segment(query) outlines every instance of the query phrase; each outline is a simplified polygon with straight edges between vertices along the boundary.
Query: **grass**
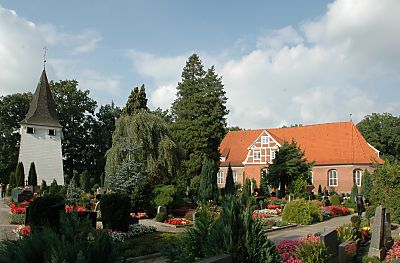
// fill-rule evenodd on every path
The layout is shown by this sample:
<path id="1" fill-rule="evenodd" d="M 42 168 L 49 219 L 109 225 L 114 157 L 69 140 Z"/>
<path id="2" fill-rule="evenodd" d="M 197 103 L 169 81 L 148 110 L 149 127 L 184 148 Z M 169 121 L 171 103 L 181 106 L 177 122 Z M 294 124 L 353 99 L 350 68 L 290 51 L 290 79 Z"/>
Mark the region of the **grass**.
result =
<path id="1" fill-rule="evenodd" d="M 121 243 L 119 248 L 120 252 L 119 252 L 122 257 L 126 259 L 127 258 L 142 256 L 157 253 L 159 253 L 162 246 L 167 243 L 172 242 L 181 234 L 175 233 L 171 233 L 153 232 L 155 233 L 150 233 Z"/>

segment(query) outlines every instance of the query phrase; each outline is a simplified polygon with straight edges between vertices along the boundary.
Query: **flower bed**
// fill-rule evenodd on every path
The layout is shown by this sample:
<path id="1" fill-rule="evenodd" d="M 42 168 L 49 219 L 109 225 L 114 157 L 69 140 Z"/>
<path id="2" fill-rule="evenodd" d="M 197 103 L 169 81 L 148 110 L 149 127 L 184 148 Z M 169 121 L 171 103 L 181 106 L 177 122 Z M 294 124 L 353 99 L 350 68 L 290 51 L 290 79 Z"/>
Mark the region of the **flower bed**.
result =
<path id="1" fill-rule="evenodd" d="M 115 243 L 116 242 L 122 242 L 128 239 L 130 239 L 141 236 L 148 233 L 152 233 L 156 231 L 156 228 L 153 226 L 146 226 L 138 224 L 133 224 L 135 225 L 129 225 L 128 231 L 126 232 L 115 231 L 109 230 L 109 234 Z"/>
<path id="2" fill-rule="evenodd" d="M 253 215 L 258 214 L 265 214 L 271 216 L 277 216 L 281 214 L 281 209 L 279 208 L 270 209 L 266 208 L 268 209 L 256 210 L 253 212 Z"/>
<path id="3" fill-rule="evenodd" d="M 190 225 L 192 224 L 191 221 L 181 218 L 175 218 L 171 219 L 168 219 L 163 222 L 169 224 L 174 225 Z"/>
<path id="4" fill-rule="evenodd" d="M 300 240 L 282 240 L 276 245 L 276 249 L 277 251 L 281 256 L 283 260 L 283 263 L 302 263 L 302 260 L 298 258 L 294 255 L 296 249 L 301 242 Z"/>
<path id="5" fill-rule="evenodd" d="M 13 229 L 13 232 L 18 236 L 16 237 L 21 238 L 29 236 L 31 232 L 30 226 L 21 225 L 17 226 L 17 227 Z"/>
<path id="6" fill-rule="evenodd" d="M 130 213 L 130 217 L 133 218 L 143 219 L 147 219 L 149 218 L 145 212 L 141 213 L 143 212 L 140 212 L 136 213 Z"/>
<path id="7" fill-rule="evenodd" d="M 78 206 L 80 205 L 73 207 L 75 206 L 71 206 L 67 205 L 65 207 L 65 211 L 66 213 L 79 212 L 85 212 L 86 210 L 86 208 L 82 206 Z"/>
<path id="8" fill-rule="evenodd" d="M 26 201 L 20 203 L 16 203 L 10 200 L 9 205 L 12 214 L 25 214 L 26 210 L 26 206 L 30 203 Z"/>
<path id="9" fill-rule="evenodd" d="M 400 241 L 395 241 L 391 249 L 387 252 L 386 259 L 387 262 L 391 262 L 396 259 L 400 259 Z"/>
<path id="10" fill-rule="evenodd" d="M 351 214 L 349 208 L 342 206 L 324 206 L 319 208 L 323 211 L 326 211 L 329 215 L 333 217 L 336 216 L 343 216 Z"/>

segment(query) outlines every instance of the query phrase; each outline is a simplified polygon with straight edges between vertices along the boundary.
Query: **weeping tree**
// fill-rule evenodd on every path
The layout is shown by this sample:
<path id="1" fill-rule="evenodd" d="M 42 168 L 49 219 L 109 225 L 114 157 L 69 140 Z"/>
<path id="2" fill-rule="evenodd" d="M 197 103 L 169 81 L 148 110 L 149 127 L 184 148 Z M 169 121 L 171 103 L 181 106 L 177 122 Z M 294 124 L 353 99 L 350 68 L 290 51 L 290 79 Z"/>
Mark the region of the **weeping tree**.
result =
<path id="1" fill-rule="evenodd" d="M 106 185 L 110 183 L 110 176 L 116 175 L 119 171 L 120 175 L 123 171 L 132 170 L 134 162 L 144 166 L 142 171 L 153 184 L 163 184 L 170 183 L 173 178 L 175 178 L 179 167 L 179 153 L 178 148 L 174 141 L 170 138 L 168 124 L 162 118 L 144 110 L 137 110 L 134 115 L 123 114 L 117 121 L 115 130 L 113 134 L 113 139 L 112 148 L 107 151 L 106 158 L 106 176 L 105 181 Z M 121 167 L 122 163 L 125 166 Z"/>
<path id="2" fill-rule="evenodd" d="M 31 162 L 28 176 L 28 185 L 35 186 L 37 186 L 37 175 L 35 166 L 34 162 Z"/>
<path id="3" fill-rule="evenodd" d="M 372 191 L 373 186 L 372 181 L 372 177 L 369 171 L 366 169 L 363 176 L 362 175 L 361 188 L 361 193 L 365 198 L 369 199 Z"/>

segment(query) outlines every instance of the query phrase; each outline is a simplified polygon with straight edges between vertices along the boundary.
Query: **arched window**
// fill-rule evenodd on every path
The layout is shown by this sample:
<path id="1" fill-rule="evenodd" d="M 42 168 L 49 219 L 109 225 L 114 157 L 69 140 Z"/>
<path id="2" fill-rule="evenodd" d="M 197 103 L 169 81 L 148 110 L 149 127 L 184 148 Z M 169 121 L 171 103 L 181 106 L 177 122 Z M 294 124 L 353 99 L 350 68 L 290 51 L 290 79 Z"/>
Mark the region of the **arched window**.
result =
<path id="1" fill-rule="evenodd" d="M 328 173 L 328 185 L 331 186 L 338 186 L 338 175 L 337 170 L 329 170 Z"/>
<path id="2" fill-rule="evenodd" d="M 353 177 L 358 187 L 360 187 L 361 186 L 362 172 L 361 170 L 357 169 L 353 171 Z"/>

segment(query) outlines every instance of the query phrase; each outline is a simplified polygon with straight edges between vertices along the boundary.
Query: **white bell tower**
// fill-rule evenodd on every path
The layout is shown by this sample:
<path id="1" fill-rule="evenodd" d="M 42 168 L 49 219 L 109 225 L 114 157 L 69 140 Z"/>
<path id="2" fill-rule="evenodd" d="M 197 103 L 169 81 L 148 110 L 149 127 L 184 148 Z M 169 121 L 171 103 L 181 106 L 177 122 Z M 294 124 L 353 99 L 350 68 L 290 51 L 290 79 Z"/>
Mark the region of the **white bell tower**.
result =
<path id="1" fill-rule="evenodd" d="M 29 110 L 24 120 L 20 122 L 21 127 L 20 130 L 21 138 L 19 156 L 19 162 L 23 163 L 27 179 L 31 162 L 34 162 L 37 174 L 37 180 L 39 186 L 44 179 L 48 185 L 55 179 L 60 186 L 64 184 L 63 164 L 61 144 L 62 134 L 62 127 L 58 119 L 55 102 L 52 96 L 45 69 L 44 69 L 41 76 L 36 90 L 32 98 Z"/>

